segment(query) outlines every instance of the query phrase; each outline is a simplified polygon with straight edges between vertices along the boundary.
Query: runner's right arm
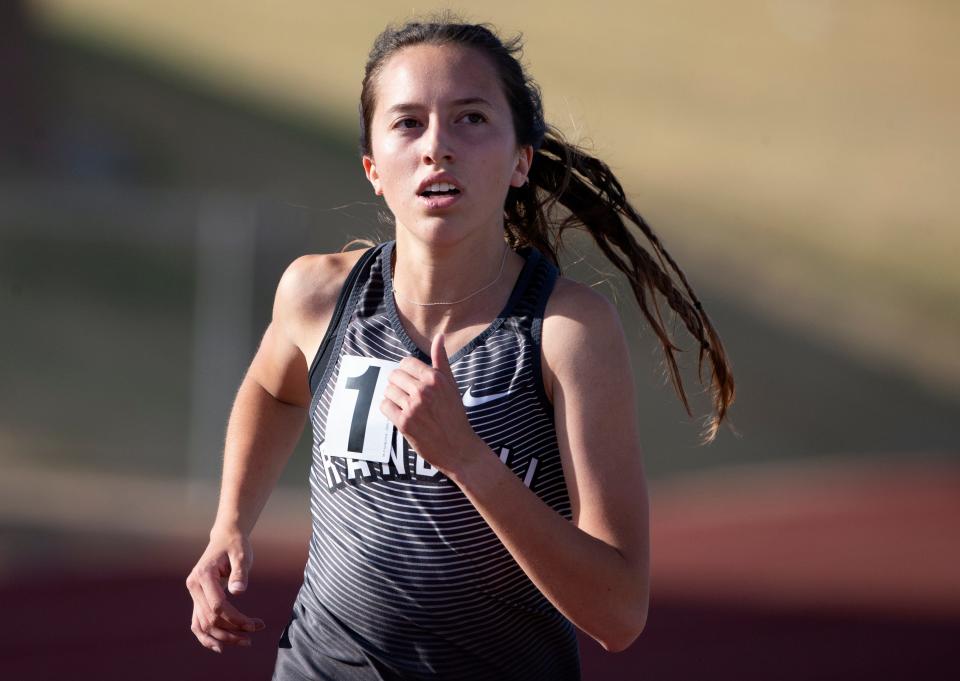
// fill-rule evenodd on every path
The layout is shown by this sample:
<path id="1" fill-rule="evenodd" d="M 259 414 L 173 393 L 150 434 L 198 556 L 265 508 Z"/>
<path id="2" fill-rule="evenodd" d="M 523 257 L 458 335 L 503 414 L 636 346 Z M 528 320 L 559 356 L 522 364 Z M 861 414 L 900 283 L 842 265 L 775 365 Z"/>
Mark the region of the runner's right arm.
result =
<path id="1" fill-rule="evenodd" d="M 225 584 L 233 594 L 246 590 L 252 558 L 249 536 L 303 430 L 311 397 L 307 373 L 307 360 L 296 340 L 318 334 L 322 337 L 346 275 L 341 258 L 329 255 L 312 255 L 299 257 L 285 271 L 277 287 L 272 319 L 238 391 L 228 422 L 219 504 L 208 546 L 185 582 L 195 604 L 191 629 L 203 645 L 221 653 L 224 645 L 250 645 L 248 633 L 264 628 L 262 620 L 241 614 L 226 598 Z"/>

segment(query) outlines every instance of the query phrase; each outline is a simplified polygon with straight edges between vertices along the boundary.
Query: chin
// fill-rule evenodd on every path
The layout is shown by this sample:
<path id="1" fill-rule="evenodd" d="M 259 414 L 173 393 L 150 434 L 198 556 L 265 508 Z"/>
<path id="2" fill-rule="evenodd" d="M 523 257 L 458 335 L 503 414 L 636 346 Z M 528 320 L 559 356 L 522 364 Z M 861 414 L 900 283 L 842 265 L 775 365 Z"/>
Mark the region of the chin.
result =
<path id="1" fill-rule="evenodd" d="M 415 238 L 428 244 L 438 247 L 455 246 L 461 242 L 470 235 L 470 230 L 465 228 L 459 221 L 442 216 L 430 216 L 416 220 L 412 227 L 404 227 L 398 223 L 397 232 L 403 230 Z"/>

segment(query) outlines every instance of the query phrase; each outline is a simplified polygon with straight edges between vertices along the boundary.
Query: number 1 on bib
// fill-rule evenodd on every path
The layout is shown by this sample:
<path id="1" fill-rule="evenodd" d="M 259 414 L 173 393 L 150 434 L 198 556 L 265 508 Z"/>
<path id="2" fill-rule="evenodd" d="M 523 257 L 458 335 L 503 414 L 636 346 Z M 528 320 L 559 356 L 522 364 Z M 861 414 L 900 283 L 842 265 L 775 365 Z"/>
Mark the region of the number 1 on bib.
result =
<path id="1" fill-rule="evenodd" d="M 392 443 L 393 425 L 378 408 L 384 397 L 390 371 L 399 366 L 398 362 L 354 355 L 343 355 L 327 418 L 325 440 L 321 450 L 329 456 L 337 456 L 383 463 L 389 459 Z"/>

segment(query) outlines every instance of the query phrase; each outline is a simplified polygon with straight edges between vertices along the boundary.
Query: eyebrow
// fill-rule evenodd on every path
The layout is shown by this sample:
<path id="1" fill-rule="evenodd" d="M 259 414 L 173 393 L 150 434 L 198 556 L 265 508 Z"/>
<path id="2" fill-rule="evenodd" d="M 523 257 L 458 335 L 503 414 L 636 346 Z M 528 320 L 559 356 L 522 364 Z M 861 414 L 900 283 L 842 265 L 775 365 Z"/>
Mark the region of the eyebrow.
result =
<path id="1" fill-rule="evenodd" d="M 467 97 L 449 101 L 452 106 L 460 106 L 472 104 L 482 104 L 492 108 L 494 106 L 488 101 L 481 97 Z M 420 109 L 423 107 L 415 103 L 400 103 L 392 106 L 385 111 L 387 115 Z"/>

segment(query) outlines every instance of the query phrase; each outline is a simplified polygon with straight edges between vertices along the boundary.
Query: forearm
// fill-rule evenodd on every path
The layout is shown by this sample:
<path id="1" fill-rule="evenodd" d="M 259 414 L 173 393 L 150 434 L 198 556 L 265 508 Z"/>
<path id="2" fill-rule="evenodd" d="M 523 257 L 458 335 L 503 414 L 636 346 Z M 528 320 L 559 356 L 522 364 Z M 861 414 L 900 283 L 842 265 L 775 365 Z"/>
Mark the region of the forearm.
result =
<path id="1" fill-rule="evenodd" d="M 266 503 L 302 432 L 307 413 L 304 408 L 279 401 L 249 376 L 242 383 L 231 411 L 227 429 L 219 505 L 214 527 L 230 527 L 249 535 Z"/>
<path id="2" fill-rule="evenodd" d="M 640 619 L 647 586 L 645 576 L 632 571 L 623 555 L 615 548 L 581 530 L 556 512 L 531 490 L 479 440 L 477 455 L 470 467 L 450 476 L 478 510 L 526 574 L 552 604 L 572 622 L 599 642 L 608 650 L 620 650 L 636 637 L 644 625 Z"/>

